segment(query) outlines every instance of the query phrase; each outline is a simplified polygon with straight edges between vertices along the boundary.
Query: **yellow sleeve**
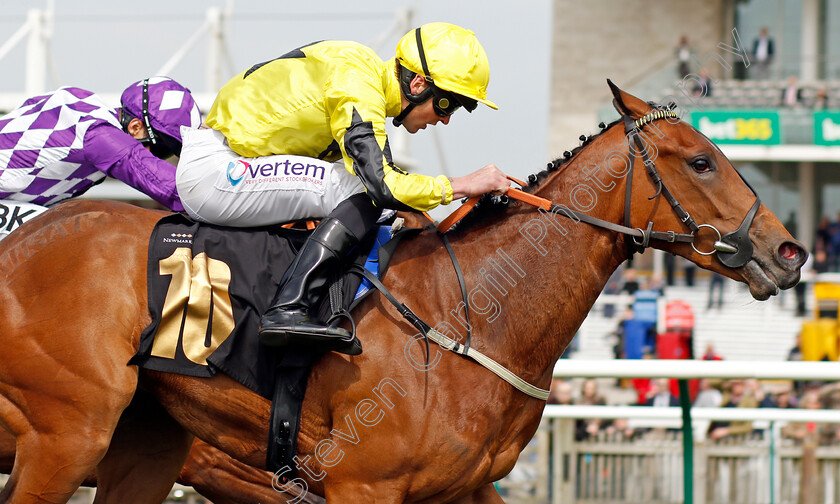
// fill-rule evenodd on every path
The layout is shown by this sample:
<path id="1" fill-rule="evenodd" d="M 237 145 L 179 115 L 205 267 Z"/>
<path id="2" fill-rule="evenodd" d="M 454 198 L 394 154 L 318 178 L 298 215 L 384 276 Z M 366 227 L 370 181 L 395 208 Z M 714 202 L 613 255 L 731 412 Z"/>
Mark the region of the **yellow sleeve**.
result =
<path id="1" fill-rule="evenodd" d="M 409 174 L 394 165 L 385 131 L 385 97 L 377 82 L 361 73 L 352 72 L 342 76 L 341 84 L 326 90 L 326 106 L 332 132 L 341 149 L 348 171 L 360 177 L 369 195 L 376 204 L 384 208 L 425 211 L 452 201 L 453 195 L 451 184 L 446 176 L 433 177 L 419 174 Z"/>

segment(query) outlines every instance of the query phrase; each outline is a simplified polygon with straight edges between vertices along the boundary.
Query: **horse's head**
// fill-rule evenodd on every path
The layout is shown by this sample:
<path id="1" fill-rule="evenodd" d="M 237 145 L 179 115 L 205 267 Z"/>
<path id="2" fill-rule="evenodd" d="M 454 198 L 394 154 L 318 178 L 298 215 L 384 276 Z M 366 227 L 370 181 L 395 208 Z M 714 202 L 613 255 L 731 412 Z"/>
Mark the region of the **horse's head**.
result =
<path id="1" fill-rule="evenodd" d="M 683 241 L 651 240 L 650 245 L 685 257 L 702 267 L 747 283 L 754 298 L 763 300 L 799 282 L 801 267 L 809 255 L 804 247 L 791 236 L 775 215 L 762 204 L 755 193 L 716 145 L 689 124 L 681 121 L 676 113 L 666 108 L 655 107 L 621 90 L 609 81 L 614 98 L 614 105 L 623 117 L 627 148 L 639 154 L 631 158 L 634 168 L 627 180 L 630 212 L 624 217 L 627 227 L 663 231 L 671 230 L 683 236 Z"/>

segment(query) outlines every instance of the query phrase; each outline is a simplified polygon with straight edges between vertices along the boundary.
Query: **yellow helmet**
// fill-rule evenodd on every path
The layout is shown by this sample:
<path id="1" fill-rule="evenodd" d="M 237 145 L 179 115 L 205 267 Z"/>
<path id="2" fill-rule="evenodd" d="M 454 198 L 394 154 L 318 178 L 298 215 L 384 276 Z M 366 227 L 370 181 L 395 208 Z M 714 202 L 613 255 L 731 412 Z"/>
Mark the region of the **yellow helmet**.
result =
<path id="1" fill-rule="evenodd" d="M 396 51 L 396 57 L 402 66 L 414 73 L 424 75 L 432 86 L 487 105 L 494 109 L 498 109 L 497 105 L 487 99 L 487 88 L 490 73 L 488 60 L 485 52 L 472 31 L 447 23 L 428 23 L 406 34 L 399 42 Z M 471 108 L 469 103 L 461 103 L 471 111 L 476 107 L 474 101 Z"/>

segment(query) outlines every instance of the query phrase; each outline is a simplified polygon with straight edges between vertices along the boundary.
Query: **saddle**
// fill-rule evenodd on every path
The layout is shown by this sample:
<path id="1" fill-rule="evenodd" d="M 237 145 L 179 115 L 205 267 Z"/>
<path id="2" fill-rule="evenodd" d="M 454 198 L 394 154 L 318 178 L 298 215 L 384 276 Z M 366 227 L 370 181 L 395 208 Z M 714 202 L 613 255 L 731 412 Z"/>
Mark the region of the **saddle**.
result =
<path id="1" fill-rule="evenodd" d="M 293 477 L 295 452 L 301 408 L 311 365 L 323 354 L 311 350 L 291 348 L 279 349 L 261 346 L 257 338 L 260 316 L 267 309 L 284 273 L 311 230 L 274 226 L 258 228 L 231 228 L 195 222 L 182 214 L 173 214 L 160 219 L 151 235 L 147 270 L 149 307 L 152 322 L 142 333 L 138 350 L 128 364 L 154 370 L 199 377 L 211 377 L 220 372 L 229 376 L 256 393 L 272 401 L 267 467 L 271 471 L 283 470 L 286 478 Z M 370 291 L 370 281 L 358 274 L 363 267 L 375 278 L 383 277 L 392 253 L 402 238 L 421 230 L 385 225 L 364 239 L 345 260 L 345 272 L 334 277 L 327 297 L 317 309 L 318 316 L 324 321 L 337 313 L 352 320 L 350 312 Z"/>

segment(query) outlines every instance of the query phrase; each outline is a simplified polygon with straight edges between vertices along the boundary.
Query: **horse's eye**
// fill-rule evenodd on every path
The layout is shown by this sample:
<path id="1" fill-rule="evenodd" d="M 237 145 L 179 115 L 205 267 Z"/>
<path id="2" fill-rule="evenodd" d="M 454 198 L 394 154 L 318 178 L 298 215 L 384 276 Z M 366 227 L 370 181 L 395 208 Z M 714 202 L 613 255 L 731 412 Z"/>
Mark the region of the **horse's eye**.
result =
<path id="1" fill-rule="evenodd" d="M 692 168 L 698 173 L 703 173 L 707 172 L 711 170 L 711 164 L 705 159 L 701 158 L 693 161 L 691 163 Z"/>

